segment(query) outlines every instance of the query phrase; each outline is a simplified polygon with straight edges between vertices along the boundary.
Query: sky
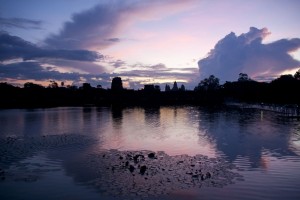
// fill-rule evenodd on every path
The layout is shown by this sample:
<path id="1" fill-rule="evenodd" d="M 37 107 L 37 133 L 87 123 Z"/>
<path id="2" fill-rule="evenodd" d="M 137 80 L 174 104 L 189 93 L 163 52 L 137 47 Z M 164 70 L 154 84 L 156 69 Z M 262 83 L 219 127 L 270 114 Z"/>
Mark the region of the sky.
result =
<path id="1" fill-rule="evenodd" d="M 300 14 L 300 1 L 296 0 L 183 0 L 63 0 L 0 0 L 0 82 L 7 82 L 18 85 L 31 82 L 47 85 L 52 81 L 63 82 L 67 85 L 80 85 L 86 81 L 94 86 L 100 85 L 104 88 L 109 88 L 113 77 L 121 76 L 124 87 L 135 89 L 143 88 L 143 84 L 158 84 L 163 89 L 166 84 L 172 85 L 175 80 L 179 85 L 184 84 L 186 88 L 192 89 L 203 79 L 210 75 L 214 75 L 219 78 L 221 83 L 237 80 L 239 73 L 246 73 L 253 79 L 259 81 L 269 81 L 283 74 L 294 74 L 300 67 L 300 28 L 299 24 Z"/>

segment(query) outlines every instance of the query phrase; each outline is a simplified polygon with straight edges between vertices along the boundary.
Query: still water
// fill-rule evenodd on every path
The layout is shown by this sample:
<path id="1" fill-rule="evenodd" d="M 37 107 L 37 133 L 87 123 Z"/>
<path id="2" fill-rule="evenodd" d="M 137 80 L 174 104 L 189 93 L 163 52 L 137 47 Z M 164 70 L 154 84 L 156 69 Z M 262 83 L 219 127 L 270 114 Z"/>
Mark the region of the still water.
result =
<path id="1" fill-rule="evenodd" d="M 66 143 L 70 144 L 66 148 L 62 148 L 58 145 L 49 149 L 33 146 L 12 153 L 5 149 L 0 147 L 0 155 L 5 156 L 5 160 L 0 158 L 0 179 L 2 171 L 8 174 L 0 183 L 0 199 L 114 199 L 118 197 L 103 196 L 97 187 L 90 183 L 94 175 L 92 171 L 86 168 L 85 158 L 91 154 L 106 149 L 116 149 L 120 151 L 130 150 L 134 151 L 139 150 L 163 151 L 172 156 L 185 154 L 192 156 L 199 154 L 213 158 L 222 158 L 236 166 L 236 171 L 244 177 L 236 182 L 223 187 L 206 187 L 194 189 L 175 191 L 171 194 L 154 197 L 160 199 L 300 199 L 300 121 L 293 119 L 283 119 L 270 112 L 247 109 L 243 110 L 234 108 L 211 109 L 185 106 L 183 107 L 168 107 L 146 108 L 137 107 L 120 109 L 103 107 L 99 108 L 90 107 L 86 108 L 57 108 L 28 110 L 24 109 L 0 110 L 0 136 L 3 146 L 8 142 L 7 138 L 41 138 L 61 135 L 60 142 L 63 142 L 66 135 L 73 136 Z M 53 144 L 54 138 L 46 145 Z M 152 199 L 151 194 L 144 199 Z"/>

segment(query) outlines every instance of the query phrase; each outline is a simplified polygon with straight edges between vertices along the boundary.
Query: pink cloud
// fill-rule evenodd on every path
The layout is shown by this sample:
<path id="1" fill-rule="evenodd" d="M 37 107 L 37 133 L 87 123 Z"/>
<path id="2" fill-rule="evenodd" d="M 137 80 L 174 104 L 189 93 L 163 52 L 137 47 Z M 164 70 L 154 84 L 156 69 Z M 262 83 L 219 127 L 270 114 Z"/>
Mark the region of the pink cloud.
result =
<path id="1" fill-rule="evenodd" d="M 72 20 L 65 23 L 61 31 L 57 34 L 50 35 L 45 41 L 47 45 L 53 48 L 78 49 L 102 49 L 115 44 L 110 40 L 111 38 L 120 39 L 121 31 L 138 21 L 143 20 L 153 20 L 160 19 L 160 17 L 173 14 L 181 11 L 191 6 L 194 1 L 192 0 L 185 1 L 175 0 L 170 0 L 160 1 L 156 0 L 154 1 L 115 1 L 107 3 L 101 3 L 90 9 L 73 15 Z"/>
<path id="2" fill-rule="evenodd" d="M 211 51 L 207 57 L 202 59 L 198 62 L 200 74 L 203 78 L 212 74 L 218 77 L 223 81 L 229 81 L 236 80 L 239 73 L 246 73 L 255 79 L 255 77 L 260 77 L 263 75 L 272 76 L 277 75 L 286 70 L 299 68 L 300 64 L 300 61 L 293 58 L 289 53 L 300 49 L 300 38 L 278 40 L 267 44 L 262 43 L 263 39 L 267 37 L 270 34 L 267 28 L 259 29 L 251 27 L 249 32 L 237 36 L 232 32 L 219 41 Z"/>

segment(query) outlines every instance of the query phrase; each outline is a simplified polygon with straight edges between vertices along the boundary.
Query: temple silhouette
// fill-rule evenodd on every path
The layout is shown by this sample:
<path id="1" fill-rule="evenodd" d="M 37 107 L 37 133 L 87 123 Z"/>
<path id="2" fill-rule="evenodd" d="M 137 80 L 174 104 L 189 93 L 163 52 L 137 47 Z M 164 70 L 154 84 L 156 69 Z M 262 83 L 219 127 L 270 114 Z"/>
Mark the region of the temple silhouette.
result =
<path id="1" fill-rule="evenodd" d="M 128 106 L 143 105 L 181 105 L 185 104 L 194 105 L 221 105 L 227 102 L 241 102 L 252 103 L 281 104 L 285 105 L 290 104 L 300 105 L 300 73 L 299 71 L 294 75 L 282 75 L 269 83 L 265 82 L 258 82 L 253 80 L 246 74 L 240 73 L 237 81 L 231 82 L 227 82 L 221 85 L 218 78 L 212 75 L 200 81 L 198 85 L 192 90 L 186 90 L 183 84 L 179 87 L 175 80 L 172 86 L 166 84 L 162 92 L 159 85 L 149 84 L 144 85 L 143 89 L 137 90 L 127 89 L 123 87 L 122 77 L 113 77 L 111 84 L 111 88 L 105 90 L 100 84 L 96 87 L 91 86 L 90 83 L 83 83 L 81 87 L 71 86 L 65 86 L 64 83 L 59 84 L 52 80 L 47 88 L 31 82 L 24 83 L 24 87 L 17 87 L 5 82 L 0 83 L 0 91 L 1 95 L 0 102 L 0 108 L 46 107 L 65 106 L 99 106 L 122 105 Z"/>

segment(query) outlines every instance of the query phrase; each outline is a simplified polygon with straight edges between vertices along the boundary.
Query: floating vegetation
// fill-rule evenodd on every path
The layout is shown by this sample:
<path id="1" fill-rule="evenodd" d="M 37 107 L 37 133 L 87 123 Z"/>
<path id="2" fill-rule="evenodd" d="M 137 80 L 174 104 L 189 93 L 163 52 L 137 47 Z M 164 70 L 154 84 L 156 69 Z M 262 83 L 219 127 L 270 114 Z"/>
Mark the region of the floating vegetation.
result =
<path id="1" fill-rule="evenodd" d="M 241 175 L 232 171 L 236 167 L 222 159 L 210 158 L 202 155 L 190 156 L 186 155 L 170 156 L 162 151 L 158 152 L 146 151 L 126 151 L 110 150 L 94 154 L 89 156 L 88 167 L 96 171 L 96 176 L 92 183 L 98 188 L 100 192 L 109 196 L 121 196 L 146 197 L 154 195 L 158 195 L 167 194 L 175 190 L 206 187 L 222 187 L 226 185 L 234 183 L 235 180 L 240 180 Z"/>
<path id="2" fill-rule="evenodd" d="M 133 198 L 142 198 L 153 197 L 168 194 L 175 190 L 208 187 L 222 187 L 240 180 L 242 180 L 240 175 L 235 172 L 235 166 L 222 159 L 215 158 L 211 158 L 201 155 L 192 156 L 184 155 L 171 156 L 161 151 L 156 152 L 144 150 L 145 151 L 131 151 L 105 150 L 88 154 L 81 151 L 81 147 L 92 144 L 93 140 L 81 135 L 56 135 L 54 136 L 45 136 L 25 138 L 15 138 L 9 137 L 0 139 L 0 181 L 14 181 L 33 182 L 39 180 L 42 174 L 53 171 L 61 170 L 61 166 L 56 164 L 51 165 L 47 162 L 41 161 L 41 157 L 47 159 L 47 151 L 52 150 L 63 152 L 60 150 L 71 150 L 74 154 L 81 153 L 80 167 L 77 172 L 84 174 L 91 171 L 93 175 L 85 183 L 94 187 L 102 194 L 110 197 Z M 66 159 L 60 162 L 68 162 Z M 74 150 L 79 148 L 79 152 Z"/>

